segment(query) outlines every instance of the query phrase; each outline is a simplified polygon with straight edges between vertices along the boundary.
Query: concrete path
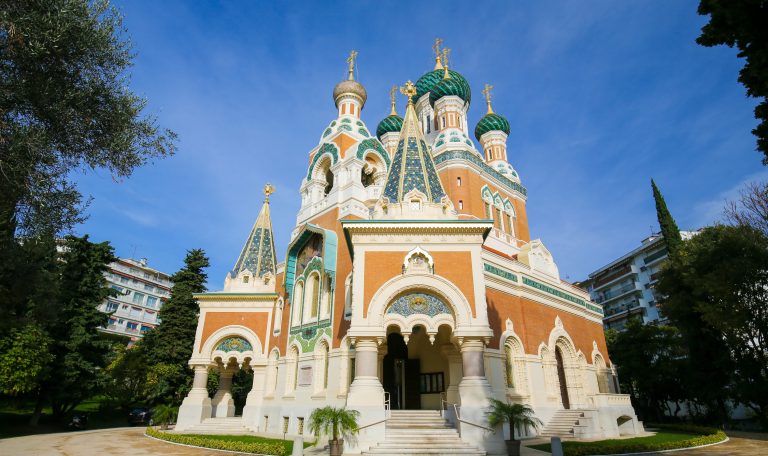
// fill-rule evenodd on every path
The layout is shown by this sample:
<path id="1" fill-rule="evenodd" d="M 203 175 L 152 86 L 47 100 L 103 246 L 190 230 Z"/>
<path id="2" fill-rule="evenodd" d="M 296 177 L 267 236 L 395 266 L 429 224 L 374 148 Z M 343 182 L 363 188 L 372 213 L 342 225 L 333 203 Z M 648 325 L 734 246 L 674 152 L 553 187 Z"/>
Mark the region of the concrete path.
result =
<path id="1" fill-rule="evenodd" d="M 0 456 L 94 456 L 98 455 L 123 456 L 219 456 L 234 453 L 225 453 L 216 451 L 178 446 L 148 438 L 143 436 L 144 427 L 142 427 L 36 435 L 4 439 L 0 439 Z M 673 456 L 741 456 L 768 455 L 768 435 L 734 432 L 729 434 L 731 440 L 724 444 L 693 450 L 687 450 L 666 454 Z M 315 455 L 328 454 L 326 449 L 307 449 L 306 455 Z M 542 455 L 549 454 L 523 447 L 523 455 Z"/>

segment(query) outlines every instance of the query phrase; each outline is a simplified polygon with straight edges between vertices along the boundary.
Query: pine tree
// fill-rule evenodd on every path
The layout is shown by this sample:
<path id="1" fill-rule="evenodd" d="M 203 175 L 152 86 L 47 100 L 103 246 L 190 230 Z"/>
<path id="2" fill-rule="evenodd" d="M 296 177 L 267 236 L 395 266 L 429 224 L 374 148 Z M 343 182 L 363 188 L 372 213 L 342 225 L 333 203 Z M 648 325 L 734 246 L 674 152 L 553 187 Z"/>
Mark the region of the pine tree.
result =
<path id="1" fill-rule="evenodd" d="M 668 250 L 671 255 L 675 255 L 681 248 L 682 240 L 679 229 L 667 207 L 665 201 L 653 179 L 651 181 L 656 208 L 658 222 Z"/>
<path id="2" fill-rule="evenodd" d="M 170 297 L 159 312 L 161 323 L 146 335 L 140 346 L 145 353 L 151 366 L 149 370 L 149 399 L 155 402 L 168 401 L 179 403 L 189 389 L 192 373 L 187 364 L 192 354 L 199 313 L 199 307 L 193 294 L 206 291 L 205 283 L 207 279 L 204 269 L 209 266 L 209 261 L 202 249 L 193 249 L 188 252 L 184 260 L 185 266 L 170 278 L 174 283 Z"/>

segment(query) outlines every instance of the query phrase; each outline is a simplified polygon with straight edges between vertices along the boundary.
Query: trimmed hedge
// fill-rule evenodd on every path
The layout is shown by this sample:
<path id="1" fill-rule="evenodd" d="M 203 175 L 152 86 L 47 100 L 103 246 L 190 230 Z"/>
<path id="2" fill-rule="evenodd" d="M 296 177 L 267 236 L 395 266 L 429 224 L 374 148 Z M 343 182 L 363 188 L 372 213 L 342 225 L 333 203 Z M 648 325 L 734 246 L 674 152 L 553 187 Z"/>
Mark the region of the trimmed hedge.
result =
<path id="1" fill-rule="evenodd" d="M 630 443 L 622 445 L 620 439 L 609 445 L 599 442 L 579 442 L 578 446 L 567 447 L 568 442 L 564 442 L 564 455 L 569 456 L 580 456 L 614 454 L 650 452 L 686 448 L 722 442 L 728 437 L 722 430 L 699 426 L 679 424 L 660 424 L 648 427 L 694 434 L 690 439 L 666 442 L 644 443 Z"/>
<path id="2" fill-rule="evenodd" d="M 290 454 L 291 450 L 287 448 L 283 441 L 267 439 L 262 442 L 251 442 L 233 441 L 208 438 L 203 436 L 193 435 L 175 434 L 162 432 L 151 427 L 146 428 L 146 435 L 169 442 L 214 449 L 227 450 L 240 452 L 281 456 L 285 456 Z"/>

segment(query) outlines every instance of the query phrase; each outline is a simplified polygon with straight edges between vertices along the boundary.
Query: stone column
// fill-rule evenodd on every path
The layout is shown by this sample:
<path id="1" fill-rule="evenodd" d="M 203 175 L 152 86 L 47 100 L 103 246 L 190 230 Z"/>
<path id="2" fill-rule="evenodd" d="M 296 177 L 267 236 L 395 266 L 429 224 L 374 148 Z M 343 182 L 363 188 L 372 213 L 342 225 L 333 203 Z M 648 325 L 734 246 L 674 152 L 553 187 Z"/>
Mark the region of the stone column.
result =
<path id="1" fill-rule="evenodd" d="M 234 416 L 235 408 L 233 399 L 231 393 L 232 380 L 235 372 L 233 369 L 225 368 L 220 370 L 219 381 L 219 387 L 212 400 L 213 414 L 214 417 L 227 417 Z"/>
<path id="2" fill-rule="evenodd" d="M 175 430 L 184 430 L 201 423 L 204 419 L 211 418 L 212 414 L 212 405 L 207 390 L 208 366 L 204 365 L 193 365 L 194 374 L 193 387 L 180 407 L 176 426 Z"/>
<path id="3" fill-rule="evenodd" d="M 356 442 L 345 442 L 345 452 L 356 453 L 385 438 L 385 430 L 383 422 L 385 418 L 384 399 L 384 391 L 378 376 L 378 348 L 379 342 L 376 337 L 357 337 L 355 343 L 355 375 L 354 380 L 350 386 L 347 398 L 347 408 L 360 411 L 360 425 L 363 426 L 374 423 L 382 423 L 363 429 L 359 434 Z"/>
<path id="4" fill-rule="evenodd" d="M 261 415 L 260 411 L 263 401 L 265 393 L 266 375 L 267 367 L 262 365 L 260 366 L 252 366 L 253 374 L 253 382 L 252 387 L 246 398 L 246 403 L 243 412 L 243 425 L 248 428 L 254 431 L 258 431 L 258 422 Z"/>
<path id="5" fill-rule="evenodd" d="M 448 386 L 446 390 L 446 401 L 455 404 L 460 404 L 459 385 L 463 377 L 462 357 L 451 344 L 446 344 L 441 347 L 441 351 L 448 361 L 449 368 L 448 377 Z"/>
<path id="6" fill-rule="evenodd" d="M 504 440 L 504 433 L 499 429 L 494 433 L 488 431 L 487 411 L 493 396 L 490 384 L 485 376 L 484 357 L 485 341 L 480 338 L 462 338 L 460 348 L 464 376 L 459 385 L 459 393 L 461 404 L 460 416 L 461 422 L 461 436 L 463 440 L 480 448 L 484 448 L 489 455 L 506 454 L 506 448 Z"/>

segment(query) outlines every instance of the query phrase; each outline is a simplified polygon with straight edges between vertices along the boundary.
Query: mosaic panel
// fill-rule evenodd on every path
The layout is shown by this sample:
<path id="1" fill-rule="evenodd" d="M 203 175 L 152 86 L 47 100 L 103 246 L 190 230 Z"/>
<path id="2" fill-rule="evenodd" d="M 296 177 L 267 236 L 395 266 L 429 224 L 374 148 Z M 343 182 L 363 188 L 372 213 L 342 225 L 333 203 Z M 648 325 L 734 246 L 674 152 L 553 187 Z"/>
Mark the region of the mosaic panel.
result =
<path id="1" fill-rule="evenodd" d="M 408 316 L 418 314 L 423 314 L 432 317 L 441 314 L 447 314 L 452 315 L 452 312 L 448 305 L 439 298 L 433 295 L 421 292 L 415 292 L 402 295 L 393 301 L 386 310 L 384 314 L 396 314 L 404 316 Z"/>
<path id="2" fill-rule="evenodd" d="M 372 149 L 379 153 L 379 154 L 386 164 L 387 166 L 387 170 L 390 168 L 391 161 L 387 152 L 383 147 L 380 142 L 372 138 L 362 141 L 358 146 L 356 155 L 358 159 L 363 160 L 366 151 Z"/>
<path id="3" fill-rule="evenodd" d="M 238 336 L 230 337 L 223 340 L 217 345 L 215 350 L 218 351 L 229 352 L 233 351 L 240 352 L 251 351 L 253 350 L 252 346 L 249 341 L 243 338 Z"/>
<path id="4" fill-rule="evenodd" d="M 517 276 L 507 271 L 484 262 L 484 269 L 485 271 L 503 278 L 514 282 L 518 282 Z"/>

